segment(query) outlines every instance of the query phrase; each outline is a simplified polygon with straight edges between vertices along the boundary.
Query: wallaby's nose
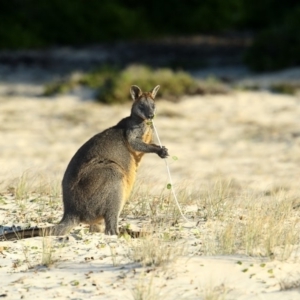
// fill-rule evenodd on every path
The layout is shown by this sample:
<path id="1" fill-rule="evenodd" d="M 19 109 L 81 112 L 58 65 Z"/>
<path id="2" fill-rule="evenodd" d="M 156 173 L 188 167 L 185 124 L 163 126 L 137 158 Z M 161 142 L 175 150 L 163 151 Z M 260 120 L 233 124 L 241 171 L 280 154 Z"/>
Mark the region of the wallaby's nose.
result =
<path id="1" fill-rule="evenodd" d="M 149 119 L 153 119 L 154 118 L 154 114 L 149 114 Z"/>

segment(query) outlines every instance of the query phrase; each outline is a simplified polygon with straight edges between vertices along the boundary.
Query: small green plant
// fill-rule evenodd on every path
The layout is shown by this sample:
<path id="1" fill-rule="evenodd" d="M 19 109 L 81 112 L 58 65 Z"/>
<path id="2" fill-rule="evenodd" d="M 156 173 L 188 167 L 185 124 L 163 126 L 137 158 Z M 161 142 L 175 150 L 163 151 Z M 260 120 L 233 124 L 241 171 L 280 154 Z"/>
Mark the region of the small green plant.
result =
<path id="1" fill-rule="evenodd" d="M 79 286 L 80 282 L 77 280 L 73 280 L 70 282 L 71 286 Z"/>

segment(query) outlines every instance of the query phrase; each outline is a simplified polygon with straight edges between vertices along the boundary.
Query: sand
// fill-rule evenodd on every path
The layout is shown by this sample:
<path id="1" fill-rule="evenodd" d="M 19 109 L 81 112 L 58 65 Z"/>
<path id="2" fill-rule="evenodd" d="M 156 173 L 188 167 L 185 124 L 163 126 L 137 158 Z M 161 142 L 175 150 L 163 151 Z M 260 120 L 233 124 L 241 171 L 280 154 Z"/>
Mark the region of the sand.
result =
<path id="1" fill-rule="evenodd" d="M 45 239 L 40 237 L 24 240 L 0 242 L 0 296 L 9 299 L 218 299 L 300 299 L 300 253 L 296 251 L 288 258 L 283 260 L 247 255 L 201 255 L 201 246 L 195 244 L 196 239 L 192 225 L 181 220 L 183 237 L 180 242 L 186 248 L 185 252 L 167 263 L 157 266 L 143 266 L 131 260 L 130 247 L 126 238 L 108 237 L 99 233 L 89 234 L 80 226 L 65 240 L 55 237 Z M 281 190 L 285 196 L 300 200 L 299 184 L 300 144 L 300 96 L 280 95 L 267 92 L 233 91 L 226 95 L 184 97 L 178 104 L 163 100 L 157 101 L 157 115 L 155 122 L 162 144 L 168 148 L 171 156 L 168 160 L 176 191 L 180 191 L 183 186 L 188 190 L 203 192 L 218 180 L 233 181 L 239 191 L 267 201 L 269 194 Z M 0 100 L 0 167 L 0 219 L 3 226 L 35 224 L 44 225 L 39 221 L 50 214 L 49 223 L 59 221 L 62 211 L 61 205 L 43 208 L 34 201 L 39 196 L 38 188 L 51 189 L 48 201 L 54 193 L 58 204 L 61 200 L 60 183 L 67 164 L 74 153 L 87 139 L 128 115 L 130 104 L 115 106 L 107 106 L 88 101 L 83 102 L 73 95 L 64 95 L 52 98 L 12 95 L 1 95 Z M 163 190 L 169 181 L 164 162 L 154 154 L 148 154 L 144 159 L 138 174 L 138 187 L 155 196 Z M 50 266 L 42 265 L 47 259 L 47 243 L 55 249 Z M 22 194 L 18 200 L 15 193 L 17 185 Z M 24 178 L 25 188 L 20 189 L 20 178 Z M 124 218 L 123 223 L 137 220 Z M 197 230 L 205 230 L 205 226 L 200 225 Z M 136 294 L 143 290 L 142 297 Z"/>

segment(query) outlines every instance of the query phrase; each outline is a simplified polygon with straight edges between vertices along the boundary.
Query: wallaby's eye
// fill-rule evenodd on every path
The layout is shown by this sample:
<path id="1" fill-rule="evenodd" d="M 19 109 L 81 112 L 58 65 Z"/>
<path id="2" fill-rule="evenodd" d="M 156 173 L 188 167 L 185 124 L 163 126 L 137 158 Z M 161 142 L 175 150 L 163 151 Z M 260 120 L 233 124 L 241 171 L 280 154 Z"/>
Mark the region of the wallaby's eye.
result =
<path id="1" fill-rule="evenodd" d="M 144 104 L 142 103 L 140 103 L 138 107 L 140 108 L 138 109 L 144 109 Z"/>

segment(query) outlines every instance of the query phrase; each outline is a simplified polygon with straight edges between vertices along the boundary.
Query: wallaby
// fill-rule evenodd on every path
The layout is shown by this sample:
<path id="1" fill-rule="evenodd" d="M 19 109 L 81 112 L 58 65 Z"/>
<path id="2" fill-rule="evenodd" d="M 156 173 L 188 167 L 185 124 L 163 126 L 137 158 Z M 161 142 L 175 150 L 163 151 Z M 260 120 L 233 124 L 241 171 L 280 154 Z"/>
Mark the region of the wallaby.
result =
<path id="1" fill-rule="evenodd" d="M 119 234 L 118 225 L 118 219 L 123 207 L 131 192 L 135 179 L 138 167 L 142 158 L 145 153 L 155 153 L 160 157 L 165 159 L 168 155 L 168 149 L 152 143 L 152 128 L 151 121 L 155 114 L 155 104 L 154 100 L 160 86 L 156 86 L 152 91 L 143 93 L 138 86 L 133 85 L 130 90 L 133 101 L 130 116 L 123 119 L 116 125 L 97 134 L 85 143 L 74 155 L 66 169 L 62 182 L 64 213 L 61 221 L 57 225 L 44 228 L 25 229 L 19 232 L 12 232 L 4 234 L 1 239 L 9 239 L 18 237 L 25 238 L 34 236 L 63 235 L 68 234 L 72 228 L 82 223 L 89 224 L 91 231 L 100 231 L 102 221 L 105 221 L 105 235 L 115 235 Z"/>

